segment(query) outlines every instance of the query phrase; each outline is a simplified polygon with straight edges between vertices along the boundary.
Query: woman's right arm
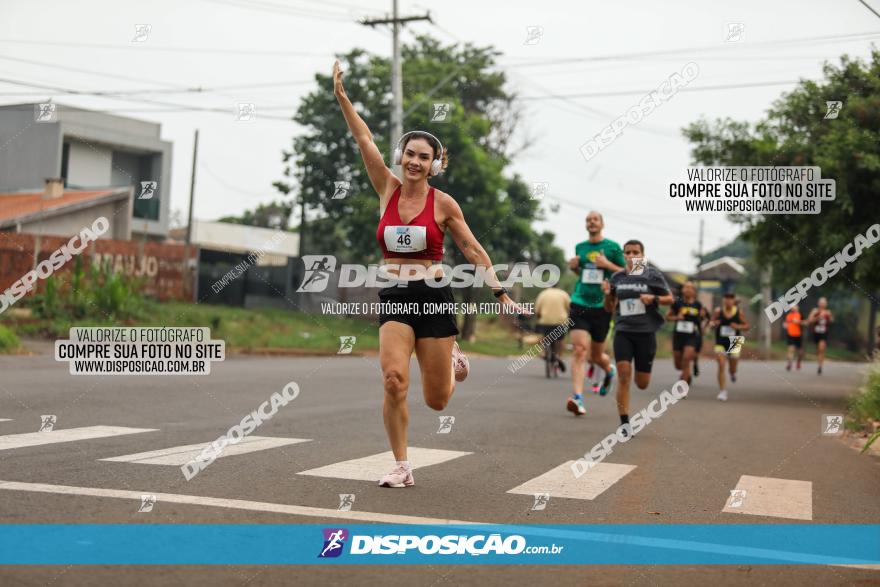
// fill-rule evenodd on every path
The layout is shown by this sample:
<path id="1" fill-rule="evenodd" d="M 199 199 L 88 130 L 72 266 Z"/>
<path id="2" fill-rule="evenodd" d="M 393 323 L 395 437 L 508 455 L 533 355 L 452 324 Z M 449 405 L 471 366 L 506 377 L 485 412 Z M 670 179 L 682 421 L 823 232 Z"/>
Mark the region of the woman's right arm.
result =
<path id="1" fill-rule="evenodd" d="M 333 68 L 334 92 L 348 126 L 359 147 L 368 175 L 373 186 L 380 198 L 384 195 L 389 186 L 400 182 L 386 165 L 378 148 L 373 141 L 373 137 L 367 125 L 358 114 L 345 92 L 342 81 L 343 73 L 338 59 Z"/>

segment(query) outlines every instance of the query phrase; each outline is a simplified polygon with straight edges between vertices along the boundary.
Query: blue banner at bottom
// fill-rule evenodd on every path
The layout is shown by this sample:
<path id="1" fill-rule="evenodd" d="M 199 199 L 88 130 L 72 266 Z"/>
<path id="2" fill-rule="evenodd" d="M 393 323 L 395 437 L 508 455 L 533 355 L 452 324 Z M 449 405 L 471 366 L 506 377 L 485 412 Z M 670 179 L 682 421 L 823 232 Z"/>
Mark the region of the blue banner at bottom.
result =
<path id="1" fill-rule="evenodd" d="M 76 525 L 20 525 L 0 524 L 0 565 L 196 565 L 447 564 L 638 565 L 827 564 L 880 565 L 880 525 L 511 525 L 186 525 L 182 524 Z"/>

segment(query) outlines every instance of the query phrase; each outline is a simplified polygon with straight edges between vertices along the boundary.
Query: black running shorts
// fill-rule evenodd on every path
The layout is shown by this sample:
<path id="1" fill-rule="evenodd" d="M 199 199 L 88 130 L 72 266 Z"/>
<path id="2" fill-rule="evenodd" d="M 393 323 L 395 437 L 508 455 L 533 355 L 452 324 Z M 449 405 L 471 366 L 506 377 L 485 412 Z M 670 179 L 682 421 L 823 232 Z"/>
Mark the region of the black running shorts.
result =
<path id="1" fill-rule="evenodd" d="M 613 345 L 614 349 L 615 362 L 625 362 L 634 361 L 636 372 L 651 373 L 653 362 L 656 352 L 656 337 L 654 332 L 629 332 L 617 330 L 614 335 Z"/>
<path id="2" fill-rule="evenodd" d="M 794 346 L 801 349 L 802 343 L 802 336 L 796 336 L 787 335 L 787 346 Z"/>
<path id="3" fill-rule="evenodd" d="M 695 350 L 699 351 L 700 336 L 696 333 L 685 333 L 673 332 L 673 351 L 679 352 L 683 351 L 685 346 L 692 346 Z"/>
<path id="4" fill-rule="evenodd" d="M 573 303 L 570 306 L 570 322 L 574 322 L 568 330 L 585 330 L 590 334 L 591 340 L 600 343 L 605 341 L 610 327 L 611 318 L 611 314 L 602 308 L 591 308 Z"/>
<path id="5" fill-rule="evenodd" d="M 456 324 L 455 300 L 450 286 L 436 287 L 429 286 L 425 280 L 405 282 L 403 286 L 391 286 L 379 290 L 379 300 L 381 304 L 379 315 L 380 326 L 390 321 L 398 322 L 409 325 L 413 329 L 416 338 L 440 338 L 459 335 L 459 331 Z"/>

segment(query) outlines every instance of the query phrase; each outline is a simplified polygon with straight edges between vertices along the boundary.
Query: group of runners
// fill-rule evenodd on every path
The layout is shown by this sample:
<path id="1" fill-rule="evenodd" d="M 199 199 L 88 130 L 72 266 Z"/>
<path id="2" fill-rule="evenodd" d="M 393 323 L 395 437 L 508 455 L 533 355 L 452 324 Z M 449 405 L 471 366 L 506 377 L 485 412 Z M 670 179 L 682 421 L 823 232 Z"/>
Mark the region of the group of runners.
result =
<path id="1" fill-rule="evenodd" d="M 604 221 L 600 212 L 592 211 L 586 217 L 587 240 L 577 245 L 568 266 L 580 276 L 571 297 L 554 287 L 540 293 L 535 306 L 541 330 L 545 332 L 557 326 L 561 303 L 566 305 L 572 352 L 572 393 L 567 402 L 567 409 L 575 415 L 586 415 L 584 400 L 584 374 L 593 381 L 592 392 L 604 397 L 617 377 L 617 406 L 622 426 L 628 424 L 630 388 L 633 381 L 641 389 L 648 387 L 657 346 L 656 332 L 668 321 L 672 324 L 672 349 L 675 368 L 680 372 L 680 378 L 690 384 L 699 373 L 699 359 L 703 344 L 703 333 L 708 330 L 714 333 L 714 353 L 717 362 L 718 400 L 728 401 L 727 379 L 735 383 L 744 337 L 750 326 L 734 292 L 723 292 L 721 305 L 710 311 L 698 300 L 696 286 L 690 281 L 683 283 L 677 296 L 673 295 L 662 273 L 646 261 L 644 244 L 637 240 L 627 241 L 623 247 L 603 236 Z M 804 320 L 796 305 L 791 308 L 784 321 L 788 344 L 788 371 L 797 350 L 796 368 L 800 370 L 803 357 L 802 327 L 811 329 L 817 351 L 818 375 L 822 373 L 828 330 L 833 318 L 824 296 Z M 605 351 L 607 339 L 613 330 L 613 363 Z M 592 375 L 597 367 L 605 373 L 601 385 Z M 564 361 L 558 358 L 561 370 L 565 371 Z M 660 306 L 669 306 L 664 315 Z"/>
<path id="2" fill-rule="evenodd" d="M 381 487 L 409 487 L 415 483 L 407 452 L 409 369 L 413 352 L 420 370 L 424 402 L 432 409 L 443 410 L 452 397 L 456 384 L 468 378 L 469 362 L 456 343 L 457 329 L 455 311 L 407 313 L 404 309 L 427 305 L 452 308 L 454 300 L 450 285 L 438 286 L 443 277 L 444 236 L 448 233 L 469 263 L 486 269 L 486 282 L 508 315 L 529 315 L 528 311 L 514 301 L 493 272 L 491 260 L 470 229 L 454 197 L 429 185 L 428 179 L 442 173 L 448 163 L 448 155 L 439 138 L 425 131 L 407 131 L 397 142 L 391 161 L 402 169 L 400 178 L 387 166 L 368 127 L 346 95 L 339 61 L 333 67 L 334 94 L 361 154 L 369 179 L 378 196 L 379 220 L 376 237 L 385 262 L 383 269 L 394 283 L 378 291 L 383 308 L 402 308 L 379 313 L 380 360 L 384 390 L 383 420 L 395 462 L 390 472 L 378 480 Z M 633 238 L 622 246 L 603 236 L 604 218 L 595 210 L 586 216 L 588 239 L 578 245 L 568 267 L 580 277 L 572 297 L 554 287 L 541 293 L 535 307 L 539 323 L 556 328 L 565 324 L 571 333 L 573 391 L 566 408 L 578 416 L 586 413 L 583 398 L 586 376 L 591 379 L 598 369 L 605 375 L 591 387 L 593 392 L 605 396 L 616 382 L 617 408 L 624 431 L 628 426 L 631 383 L 643 390 L 648 387 L 657 346 L 656 333 L 668 320 L 675 324 L 673 340 L 675 363 L 685 381 L 698 374 L 698 359 L 705 327 L 715 329 L 715 348 L 718 359 L 719 400 L 727 400 L 725 372 L 735 381 L 742 333 L 750 328 L 732 293 L 725 294 L 722 305 L 709 314 L 697 299 L 694 285 L 688 281 L 674 297 L 662 273 L 647 262 L 645 244 Z M 822 335 L 822 346 L 831 315 L 823 305 L 804 322 L 795 311 L 786 319 L 792 348 L 800 343 L 793 333 L 805 324 L 814 324 L 814 332 Z M 613 328 L 613 362 L 606 350 L 606 341 Z"/>

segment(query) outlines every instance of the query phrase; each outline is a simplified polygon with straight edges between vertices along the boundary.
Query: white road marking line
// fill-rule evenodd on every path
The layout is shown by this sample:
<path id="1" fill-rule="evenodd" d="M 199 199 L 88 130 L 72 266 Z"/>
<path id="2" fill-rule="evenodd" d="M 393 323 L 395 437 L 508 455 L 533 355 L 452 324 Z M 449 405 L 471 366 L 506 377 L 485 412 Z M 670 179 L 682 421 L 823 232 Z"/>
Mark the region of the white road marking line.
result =
<path id="1" fill-rule="evenodd" d="M 371 481 L 376 482 L 391 470 L 395 462 L 394 456 L 391 451 L 385 452 L 353 460 L 344 461 L 298 473 L 302 475 Z M 466 452 L 412 447 L 408 447 L 407 455 L 414 470 L 420 468 L 438 464 L 472 454 L 471 452 Z"/>
<path id="2" fill-rule="evenodd" d="M 391 524 L 452 525 L 487 524 L 490 522 L 470 521 L 331 509 L 191 495 L 154 493 L 158 503 L 172 503 L 284 514 L 311 517 L 327 518 Z M 782 558 L 802 565 L 806 556 L 810 556 L 812 564 L 826 564 L 863 568 L 873 568 L 879 566 L 874 564 L 856 565 L 840 565 L 830 561 L 831 557 L 778 550 L 743 547 L 732 547 L 727 544 L 720 545 L 683 540 L 671 540 L 614 534 L 541 528 L 528 525 L 511 525 L 509 529 L 525 535 L 537 535 L 545 538 L 555 536 L 598 543 L 609 542 L 619 543 L 623 541 L 635 545 L 641 545 L 678 551 L 711 552 L 734 554 L 741 550 L 745 556 L 757 556 L 776 560 Z M 145 490 L 136 491 L 5 481 L 0 480 L 0 490 L 18 491 L 93 497 L 105 497 L 131 500 L 140 504 Z"/>
<path id="3" fill-rule="evenodd" d="M 125 455 L 98 460 L 103 461 L 158 465 L 170 465 L 181 466 L 197 458 L 202 451 L 210 445 L 210 441 L 204 443 L 178 446 L 152 451 Z M 236 444 L 227 444 L 223 449 L 218 458 L 237 455 L 311 441 L 311 439 L 247 436 Z"/>
<path id="4" fill-rule="evenodd" d="M 90 426 L 85 427 L 38 432 L 16 434 L 0 436 L 0 450 L 5 450 L 42 445 L 100 438 L 155 431 L 158 429 L 149 429 L 109 426 Z"/>
<path id="5" fill-rule="evenodd" d="M 244 500 L 177 494 L 158 493 L 144 490 L 136 491 L 31 483 L 8 481 L 0 481 L 0 490 L 35 492 L 57 494 L 128 499 L 141 503 L 142 494 L 154 494 L 158 503 L 174 503 L 198 506 L 204 506 L 324 518 L 330 518 L 392 524 L 464 524 L 485 523 L 469 521 L 357 511 L 350 511 Z"/>
<path id="6" fill-rule="evenodd" d="M 13 421 L 10 419 L 0 418 L 0 422 Z"/>
<path id="7" fill-rule="evenodd" d="M 576 478 L 571 469 L 571 464 L 575 461 L 568 461 L 508 491 L 507 493 L 522 494 L 548 493 L 552 499 L 556 497 L 593 500 L 637 467 L 632 465 L 608 463 L 599 463 L 580 477 Z"/>
<path id="8" fill-rule="evenodd" d="M 745 514 L 803 520 L 812 520 L 812 483 L 808 481 L 792 480 L 742 475 L 735 489 L 745 491 L 734 501 L 729 497 L 722 511 L 726 513 Z M 731 505 L 741 502 L 741 506 L 731 507 Z"/>

